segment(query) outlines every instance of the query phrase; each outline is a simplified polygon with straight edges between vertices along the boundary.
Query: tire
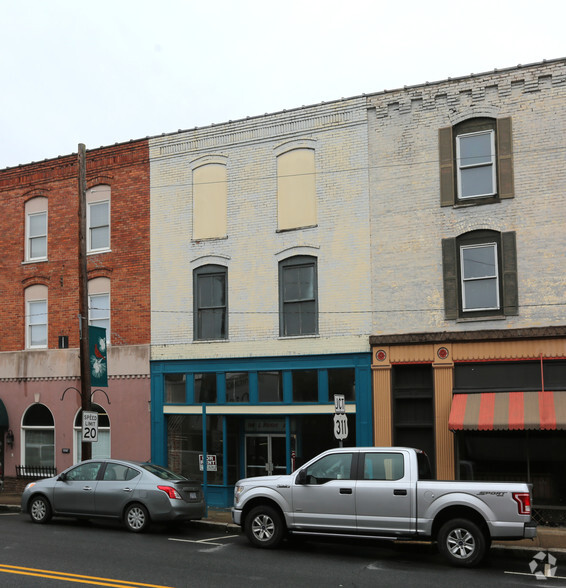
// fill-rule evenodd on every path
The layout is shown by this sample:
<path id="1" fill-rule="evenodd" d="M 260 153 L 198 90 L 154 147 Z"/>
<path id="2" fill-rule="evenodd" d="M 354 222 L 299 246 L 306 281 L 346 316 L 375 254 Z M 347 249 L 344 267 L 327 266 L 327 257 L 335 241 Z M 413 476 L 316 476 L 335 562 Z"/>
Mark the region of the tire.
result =
<path id="1" fill-rule="evenodd" d="M 127 529 L 132 532 L 139 533 L 145 531 L 149 525 L 150 521 L 149 514 L 146 508 L 142 504 L 134 503 L 127 507 L 124 513 L 124 523 Z"/>
<path id="2" fill-rule="evenodd" d="M 455 519 L 447 522 L 441 527 L 438 536 L 438 547 L 443 556 L 448 560 L 451 565 L 462 567 L 473 567 L 479 565 L 484 558 L 487 552 L 487 542 L 483 533 L 477 525 L 471 521 L 466 519 Z"/>
<path id="3" fill-rule="evenodd" d="M 30 501 L 28 509 L 32 522 L 39 524 L 46 524 L 52 519 L 52 509 L 48 499 L 43 496 L 35 496 Z"/>
<path id="4" fill-rule="evenodd" d="M 270 506 L 265 505 L 256 507 L 251 510 L 246 517 L 244 525 L 244 531 L 250 543 L 256 547 L 272 549 L 277 547 L 281 542 L 285 534 L 286 530 L 283 520 L 277 510 Z"/>

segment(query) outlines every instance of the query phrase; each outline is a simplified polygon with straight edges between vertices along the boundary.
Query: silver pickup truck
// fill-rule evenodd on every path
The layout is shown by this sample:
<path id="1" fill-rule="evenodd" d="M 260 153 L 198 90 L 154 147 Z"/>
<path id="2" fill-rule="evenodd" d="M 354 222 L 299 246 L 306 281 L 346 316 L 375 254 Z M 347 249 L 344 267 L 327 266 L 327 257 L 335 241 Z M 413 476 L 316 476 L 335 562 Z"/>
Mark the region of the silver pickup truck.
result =
<path id="1" fill-rule="evenodd" d="M 414 448 L 390 447 L 386 448 L 362 447 L 333 449 L 320 454 L 291 475 L 256 477 L 239 480 L 235 487 L 232 517 L 235 523 L 242 526 L 247 537 L 255 547 L 275 548 L 288 533 L 308 535 L 331 535 L 347 537 L 368 537 L 393 540 L 412 539 L 436 541 L 441 552 L 454 565 L 471 567 L 481 563 L 493 539 L 517 540 L 536 537 L 536 525 L 531 522 L 531 499 L 529 485 L 522 483 L 432 481 L 427 455 Z"/>

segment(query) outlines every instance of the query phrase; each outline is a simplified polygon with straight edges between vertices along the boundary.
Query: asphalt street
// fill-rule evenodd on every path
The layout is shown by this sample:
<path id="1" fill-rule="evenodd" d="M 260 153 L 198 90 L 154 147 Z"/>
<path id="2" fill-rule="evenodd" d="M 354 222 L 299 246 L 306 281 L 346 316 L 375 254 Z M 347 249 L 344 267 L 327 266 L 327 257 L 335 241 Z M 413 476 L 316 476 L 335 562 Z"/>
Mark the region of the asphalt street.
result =
<path id="1" fill-rule="evenodd" d="M 33 525 L 26 515 L 3 512 L 0 516 L 0 587 L 5 588 L 44 588 L 56 586 L 95 586 L 180 588 L 193 587 L 307 586 L 312 587 L 418 586 L 426 587 L 529 586 L 540 585 L 541 574 L 555 586 L 566 586 L 566 563 L 553 564 L 546 551 L 538 561 L 526 553 L 524 557 L 507 557 L 499 553 L 492 555 L 480 568 L 471 570 L 452 568 L 428 544 L 395 544 L 370 541 L 304 540 L 287 540 L 281 549 L 272 551 L 253 549 L 242 535 L 226 528 L 188 524 L 177 527 L 154 527 L 144 534 L 131 534 L 116 523 L 84 522 L 56 518 L 48 525 Z"/>

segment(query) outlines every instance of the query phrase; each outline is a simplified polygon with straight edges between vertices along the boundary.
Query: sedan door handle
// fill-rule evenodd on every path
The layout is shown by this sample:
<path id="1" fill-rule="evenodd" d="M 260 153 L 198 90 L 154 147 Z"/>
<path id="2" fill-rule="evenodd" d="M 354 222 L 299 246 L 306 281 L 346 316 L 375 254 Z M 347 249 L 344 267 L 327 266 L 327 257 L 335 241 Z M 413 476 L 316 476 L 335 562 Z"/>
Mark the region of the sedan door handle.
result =
<path id="1" fill-rule="evenodd" d="M 340 488 L 340 494 L 352 494 L 352 489 L 350 488 Z"/>
<path id="2" fill-rule="evenodd" d="M 92 491 L 92 487 L 88 486 L 84 486 L 83 489 L 83 490 L 88 492 Z"/>
<path id="3" fill-rule="evenodd" d="M 394 493 L 395 496 L 406 496 L 407 494 L 407 490 L 405 489 L 395 489 L 393 493 Z"/>
<path id="4" fill-rule="evenodd" d="M 132 492 L 132 488 L 128 487 L 121 489 L 125 492 Z"/>

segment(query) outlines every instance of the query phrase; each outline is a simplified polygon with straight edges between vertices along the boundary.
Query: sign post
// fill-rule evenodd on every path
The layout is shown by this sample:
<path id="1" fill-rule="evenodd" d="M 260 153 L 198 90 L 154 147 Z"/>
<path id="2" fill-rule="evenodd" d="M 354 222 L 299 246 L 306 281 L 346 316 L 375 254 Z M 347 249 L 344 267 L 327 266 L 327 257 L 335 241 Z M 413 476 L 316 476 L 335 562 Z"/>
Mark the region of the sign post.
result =
<path id="1" fill-rule="evenodd" d="M 334 419 L 334 435 L 337 440 L 339 440 L 339 446 L 343 448 L 343 440 L 348 437 L 348 424 L 347 417 L 345 413 L 345 399 L 344 395 L 334 395 L 335 410 Z"/>

